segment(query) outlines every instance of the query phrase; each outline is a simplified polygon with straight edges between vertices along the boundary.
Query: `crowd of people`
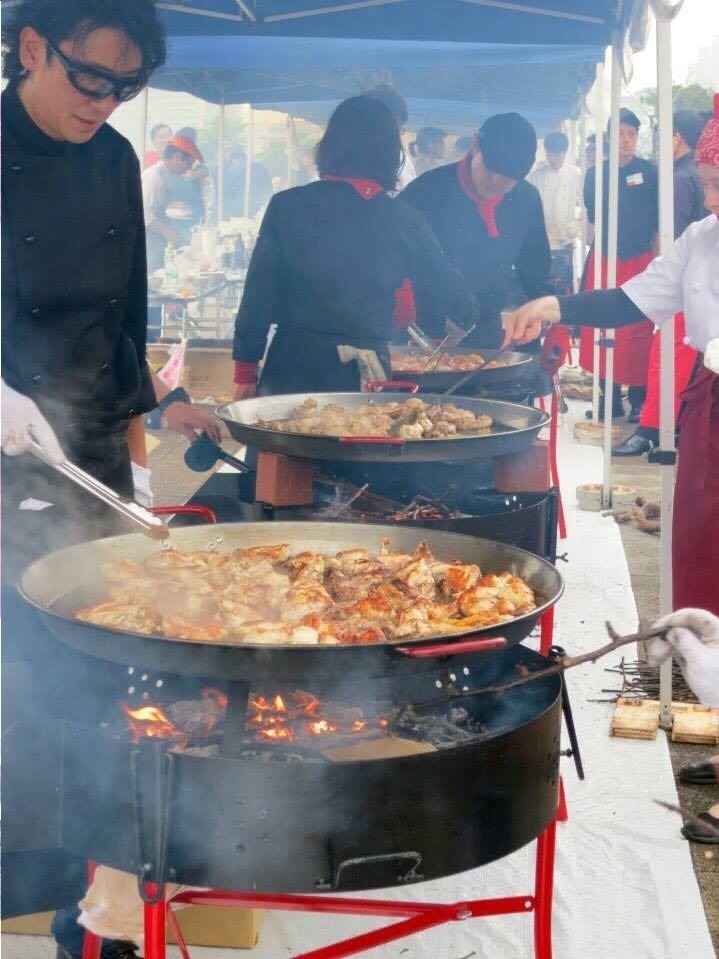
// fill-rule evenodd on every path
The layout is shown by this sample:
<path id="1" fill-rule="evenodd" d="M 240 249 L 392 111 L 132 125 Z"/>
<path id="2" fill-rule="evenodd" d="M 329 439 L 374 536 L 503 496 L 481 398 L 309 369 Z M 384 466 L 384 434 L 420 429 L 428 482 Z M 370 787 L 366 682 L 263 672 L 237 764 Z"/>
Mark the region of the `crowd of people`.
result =
<path id="1" fill-rule="evenodd" d="M 676 243 L 669 253 L 656 259 L 657 177 L 654 165 L 636 156 L 638 117 L 625 109 L 620 116 L 619 290 L 574 294 L 570 254 L 580 231 L 581 172 L 566 162 L 569 143 L 561 132 L 545 137 L 546 161 L 535 167 L 538 137 L 528 120 L 515 111 L 488 117 L 471 139 L 457 140 L 451 162 L 444 162 L 447 136 L 439 127 L 419 130 L 408 155 L 402 147 L 408 108 L 397 90 L 384 84 L 338 105 L 314 153 L 318 179 L 271 196 L 271 184 L 261 183 L 251 206 L 267 204 L 237 317 L 233 355 L 237 398 L 284 392 L 358 390 L 366 379 L 389 379 L 389 344 L 411 320 L 436 335 L 447 317 L 472 331 L 468 343 L 491 348 L 509 341 L 533 351 L 544 324 L 617 328 L 617 379 L 630 388 L 632 418 L 640 420 L 636 437 L 645 438 L 658 385 L 652 378 L 653 325 L 685 312 L 677 357 L 684 385 L 675 512 L 675 608 L 686 607 L 664 621 L 668 635 L 653 657 L 676 651 L 692 686 L 705 701 L 719 706 L 719 608 L 714 580 L 714 535 L 719 533 L 719 295 L 716 270 L 719 247 L 719 115 L 705 126 L 686 113 L 675 116 Z M 153 0 L 66 0 L 20 0 L 3 26 L 4 61 L 2 187 L 2 384 L 4 661 L 29 660 L 44 708 L 52 714 L 75 710 L 86 720 L 117 701 L 125 670 L 93 666 L 90 686 L 82 656 L 59 645 L 16 592 L 19 573 L 32 559 L 62 545 L 115 531 L 115 522 L 106 510 L 88 511 L 87 498 L 28 452 L 32 440 L 41 444 L 51 465 L 67 457 L 121 494 L 131 497 L 146 481 L 140 440 L 143 414 L 159 406 L 171 427 L 192 440 L 199 431 L 220 435 L 212 415 L 192 405 L 182 390 L 169 391 L 146 364 L 147 274 L 161 261 L 166 245 L 186 242 L 188 226 L 211 218 L 215 190 L 193 129 L 156 125 L 141 166 L 128 142 L 106 123 L 118 104 L 138 94 L 165 57 L 164 37 Z M 53 923 L 61 959 L 77 959 L 83 950 L 70 880 L 66 902 Z M 232 199 L 246 182 L 247 158 L 235 149 L 225 185 Z M 132 943 L 107 942 L 102 959 L 129 959 L 137 953 Z M 583 199 L 590 222 L 594 220 L 593 168 L 584 180 Z M 593 257 L 589 255 L 582 285 L 591 289 Z M 269 327 L 277 329 L 260 374 Z M 528 302 L 502 321 L 502 312 L 518 300 Z M 695 829 L 691 837 L 710 842 L 712 833 Z M 715 807 L 707 813 L 707 828 L 719 820 Z M 608 398 L 623 416 L 620 394 Z M 582 364 L 591 369 L 591 356 L 582 349 Z"/>

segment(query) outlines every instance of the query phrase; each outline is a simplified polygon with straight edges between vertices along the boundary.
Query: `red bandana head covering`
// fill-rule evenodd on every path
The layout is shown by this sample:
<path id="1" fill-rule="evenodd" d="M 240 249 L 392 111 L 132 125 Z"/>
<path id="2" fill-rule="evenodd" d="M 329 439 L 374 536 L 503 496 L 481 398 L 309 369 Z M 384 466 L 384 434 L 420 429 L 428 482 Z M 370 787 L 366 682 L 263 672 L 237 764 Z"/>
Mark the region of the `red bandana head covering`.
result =
<path id="1" fill-rule="evenodd" d="M 719 93 L 714 95 L 714 118 L 706 124 L 697 144 L 694 155 L 695 163 L 713 166 L 719 166 Z"/>
<path id="2" fill-rule="evenodd" d="M 476 191 L 471 175 L 471 168 L 472 152 L 456 164 L 458 180 L 462 190 L 475 205 L 479 215 L 486 225 L 489 238 L 498 238 L 499 233 L 495 218 L 495 212 L 496 208 L 503 198 L 503 194 L 487 200 Z"/>
<path id="3" fill-rule="evenodd" d="M 372 199 L 385 189 L 375 181 L 366 179 L 336 176 L 330 174 L 326 174 L 321 178 L 327 181 L 348 183 L 357 192 L 359 196 L 366 200 Z"/>

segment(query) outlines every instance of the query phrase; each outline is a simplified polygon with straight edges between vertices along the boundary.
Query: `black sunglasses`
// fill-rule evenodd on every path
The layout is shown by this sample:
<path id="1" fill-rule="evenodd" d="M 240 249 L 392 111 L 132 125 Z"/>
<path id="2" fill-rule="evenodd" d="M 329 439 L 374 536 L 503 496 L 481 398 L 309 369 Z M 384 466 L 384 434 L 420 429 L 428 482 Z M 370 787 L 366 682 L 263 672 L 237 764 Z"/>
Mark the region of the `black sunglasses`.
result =
<path id="1" fill-rule="evenodd" d="M 50 42 L 46 40 L 47 49 L 56 57 L 65 70 L 69 81 L 76 90 L 91 99 L 102 100 L 112 96 L 119 102 L 125 102 L 138 95 L 147 82 L 146 71 L 141 71 L 132 75 L 121 77 L 113 73 L 68 58 Z"/>

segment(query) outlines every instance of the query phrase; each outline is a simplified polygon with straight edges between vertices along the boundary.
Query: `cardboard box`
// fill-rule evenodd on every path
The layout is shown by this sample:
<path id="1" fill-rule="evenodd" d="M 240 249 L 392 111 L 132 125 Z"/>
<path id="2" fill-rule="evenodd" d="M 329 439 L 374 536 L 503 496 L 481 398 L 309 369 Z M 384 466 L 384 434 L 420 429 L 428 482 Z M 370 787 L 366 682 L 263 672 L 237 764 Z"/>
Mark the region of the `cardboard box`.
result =
<path id="1" fill-rule="evenodd" d="M 231 347 L 197 347 L 191 346 L 186 349 L 182 385 L 194 401 L 204 400 L 209 397 L 219 402 L 230 402 L 234 394 L 234 367 Z M 150 366 L 157 372 L 164 366 L 169 357 L 169 344 L 159 343 L 147 345 L 147 355 Z"/>
<path id="2" fill-rule="evenodd" d="M 186 942 L 190 945 L 251 949 L 257 944 L 261 922 L 264 914 L 263 910 L 210 906 L 188 906 L 177 910 L 175 914 Z M 4 920 L 0 925 L 0 932 L 11 934 L 49 936 L 53 913 L 46 912 Z M 171 943 L 177 942 L 168 926 L 167 941 Z"/>
<path id="3" fill-rule="evenodd" d="M 496 457 L 493 461 L 493 468 L 495 488 L 502 492 L 544 492 L 550 488 L 550 473 L 549 446 L 547 440 L 536 440 L 532 446 L 522 452 Z"/>

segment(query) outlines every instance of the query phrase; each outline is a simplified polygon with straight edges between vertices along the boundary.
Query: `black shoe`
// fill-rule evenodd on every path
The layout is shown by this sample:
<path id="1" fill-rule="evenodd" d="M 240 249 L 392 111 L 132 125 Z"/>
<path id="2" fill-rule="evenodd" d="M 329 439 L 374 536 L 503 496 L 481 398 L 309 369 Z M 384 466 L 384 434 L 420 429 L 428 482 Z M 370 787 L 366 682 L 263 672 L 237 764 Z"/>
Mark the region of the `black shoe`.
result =
<path id="1" fill-rule="evenodd" d="M 701 760 L 683 767 L 679 771 L 678 777 L 681 782 L 700 785 L 705 784 L 717 784 L 719 781 L 719 758 L 716 762 L 709 760 Z"/>
<path id="2" fill-rule="evenodd" d="M 637 433 L 635 433 L 630 436 L 621 444 L 612 450 L 612 455 L 621 457 L 638 456 L 650 451 L 655 447 L 651 440 L 642 436 Z"/>
<path id="3" fill-rule="evenodd" d="M 623 406 L 619 405 L 620 406 L 614 405 L 611 419 L 615 420 L 625 417 L 625 412 Z M 599 421 L 604 421 L 604 402 L 600 400 L 598 411 L 598 417 Z M 585 416 L 588 420 L 592 420 L 592 411 L 591 409 L 585 412 Z"/>
<path id="4" fill-rule="evenodd" d="M 639 409 L 632 408 L 629 413 L 627 419 L 629 423 L 639 423 L 641 415 L 641 408 Z"/>
<path id="5" fill-rule="evenodd" d="M 131 941 L 119 940 L 104 940 L 101 952 L 101 959 L 140 959 L 138 951 L 139 947 Z M 57 947 L 56 959 L 81 959 L 81 954 L 68 952 L 60 946 Z"/>
<path id="6" fill-rule="evenodd" d="M 697 815 L 696 820 L 692 820 L 685 823 L 681 830 L 682 835 L 689 840 L 705 844 L 719 844 L 719 819 L 708 812 Z"/>

